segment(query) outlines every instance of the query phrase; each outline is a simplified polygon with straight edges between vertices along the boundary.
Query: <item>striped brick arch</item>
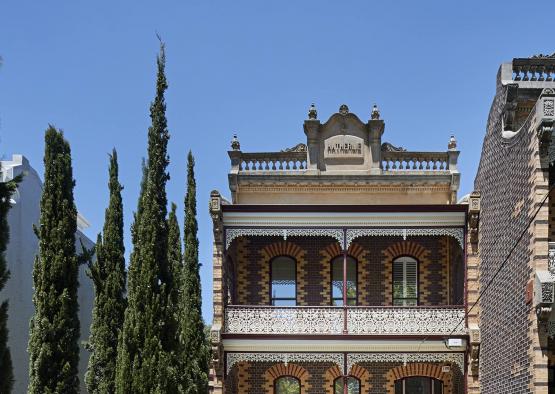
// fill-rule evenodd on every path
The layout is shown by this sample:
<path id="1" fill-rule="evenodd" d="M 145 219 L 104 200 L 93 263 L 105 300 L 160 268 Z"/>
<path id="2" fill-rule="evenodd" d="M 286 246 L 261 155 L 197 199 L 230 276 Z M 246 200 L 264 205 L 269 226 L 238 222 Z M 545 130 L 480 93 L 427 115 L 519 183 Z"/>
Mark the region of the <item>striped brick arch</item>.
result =
<path id="1" fill-rule="evenodd" d="M 305 257 L 307 252 L 297 245 L 288 241 L 281 241 L 266 246 L 259 251 L 261 258 L 259 261 L 259 274 L 260 280 L 258 283 L 261 289 L 259 295 L 263 304 L 269 304 L 270 268 L 270 262 L 273 258 L 281 256 L 288 256 L 296 260 L 297 286 L 297 303 L 304 306 L 306 297 L 306 266 L 307 262 Z"/>
<path id="2" fill-rule="evenodd" d="M 306 369 L 298 365 L 289 363 L 287 364 L 282 363 L 271 366 L 264 374 L 265 382 L 265 393 L 274 393 L 274 382 L 277 378 L 285 376 L 291 376 L 299 379 L 301 388 L 301 394 L 306 394 L 311 387 L 308 381 L 310 379 L 310 375 Z"/>
<path id="3" fill-rule="evenodd" d="M 338 242 L 333 242 L 320 251 L 322 258 L 320 261 L 320 272 L 322 280 L 321 285 L 323 290 L 322 293 L 323 300 L 324 305 L 328 305 L 331 298 L 331 260 L 343 254 L 343 250 Z M 364 248 L 357 244 L 353 243 L 349 248 L 348 255 L 357 260 L 357 282 L 358 299 L 360 303 L 364 304 L 368 296 L 368 292 L 369 274 L 366 268 L 368 264 L 367 253 L 368 253 Z"/>
<path id="4" fill-rule="evenodd" d="M 419 264 L 419 288 L 422 290 L 427 289 L 429 280 L 428 277 L 429 272 L 428 267 L 431 262 L 429 256 L 431 252 L 418 243 L 411 241 L 400 241 L 389 246 L 389 247 L 382 251 L 384 257 L 382 261 L 383 273 L 385 280 L 385 292 L 384 297 L 385 301 L 385 305 L 392 305 L 393 301 L 392 296 L 392 276 L 393 260 L 402 256 L 411 256 L 418 260 Z M 424 291 L 420 291 L 420 300 L 424 305 L 428 302 L 427 297 L 427 293 Z"/>
<path id="5" fill-rule="evenodd" d="M 413 377 L 417 376 L 433 378 L 442 381 L 444 388 L 443 394 L 452 394 L 452 371 L 446 373 L 442 372 L 442 365 L 422 363 L 412 363 L 405 366 L 399 366 L 389 370 L 386 376 L 386 389 L 387 394 L 395 394 L 395 381 L 409 377 Z"/>
<path id="6" fill-rule="evenodd" d="M 351 368 L 351 372 L 350 376 L 357 378 L 360 382 L 361 388 L 360 393 L 368 393 L 372 387 L 370 383 L 372 376 L 368 371 L 368 370 L 356 364 Z M 334 365 L 334 366 L 329 368 L 325 373 L 325 386 L 326 394 L 334 394 L 334 383 L 336 379 L 343 376 L 342 372 L 338 366 Z"/>

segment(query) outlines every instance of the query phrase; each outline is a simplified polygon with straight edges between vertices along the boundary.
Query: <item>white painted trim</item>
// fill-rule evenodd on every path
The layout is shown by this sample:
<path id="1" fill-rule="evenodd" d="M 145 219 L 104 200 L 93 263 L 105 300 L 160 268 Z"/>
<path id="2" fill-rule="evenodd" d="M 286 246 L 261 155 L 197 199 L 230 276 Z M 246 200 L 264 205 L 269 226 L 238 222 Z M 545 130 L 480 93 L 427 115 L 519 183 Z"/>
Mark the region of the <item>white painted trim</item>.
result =
<path id="1" fill-rule="evenodd" d="M 463 339 L 463 346 L 455 348 L 447 348 L 444 340 L 428 339 L 423 342 L 420 340 L 381 340 L 373 339 L 369 340 L 357 339 L 350 340 L 306 339 L 301 340 L 293 339 L 279 339 L 275 338 L 263 339 L 226 339 L 221 340 L 225 351 L 242 352 L 414 352 L 417 350 L 420 352 L 460 352 L 465 350 L 467 345 L 466 339 Z"/>
<path id="2" fill-rule="evenodd" d="M 223 211 L 223 225 L 227 227 L 279 227 L 283 226 L 294 227 L 305 227 L 309 226 L 320 227 L 354 227 L 358 226 L 381 227 L 410 227 L 465 226 L 465 212 L 344 212 L 227 212 Z"/>

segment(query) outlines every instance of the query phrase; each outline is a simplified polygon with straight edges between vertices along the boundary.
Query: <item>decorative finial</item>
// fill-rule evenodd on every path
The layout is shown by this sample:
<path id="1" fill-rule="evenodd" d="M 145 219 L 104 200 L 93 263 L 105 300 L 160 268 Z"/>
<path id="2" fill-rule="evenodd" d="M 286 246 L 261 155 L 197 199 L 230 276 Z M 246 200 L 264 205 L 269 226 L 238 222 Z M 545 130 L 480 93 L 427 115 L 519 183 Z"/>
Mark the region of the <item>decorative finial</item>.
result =
<path id="1" fill-rule="evenodd" d="M 314 103 L 312 103 L 309 109 L 308 114 L 308 119 L 313 119 L 313 120 L 317 119 L 317 110 Z"/>
<path id="2" fill-rule="evenodd" d="M 371 113 L 371 119 L 376 120 L 380 119 L 380 112 L 376 104 L 374 104 Z"/>
<path id="3" fill-rule="evenodd" d="M 456 150 L 457 146 L 457 142 L 454 136 L 455 135 L 451 135 L 450 140 L 449 138 L 448 149 L 451 150 Z"/>
<path id="4" fill-rule="evenodd" d="M 237 134 L 234 134 L 231 142 L 231 146 L 232 150 L 237 151 L 241 150 L 240 149 L 240 143 L 237 137 Z"/>
<path id="5" fill-rule="evenodd" d="M 349 109 L 347 105 L 346 104 L 342 104 L 339 109 L 339 113 L 342 115 L 345 115 L 349 113 Z"/>

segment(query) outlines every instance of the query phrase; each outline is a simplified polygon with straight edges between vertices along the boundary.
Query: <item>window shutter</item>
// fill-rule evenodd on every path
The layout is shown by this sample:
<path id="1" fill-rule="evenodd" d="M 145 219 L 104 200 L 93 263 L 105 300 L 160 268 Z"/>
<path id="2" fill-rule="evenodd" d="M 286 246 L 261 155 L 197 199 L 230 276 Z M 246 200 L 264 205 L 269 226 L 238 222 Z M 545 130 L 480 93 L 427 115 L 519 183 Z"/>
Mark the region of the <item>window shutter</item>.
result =
<path id="1" fill-rule="evenodd" d="M 418 297 L 418 283 L 417 262 L 415 259 L 408 257 L 402 257 L 397 259 L 393 263 L 393 293 L 394 305 L 401 305 L 403 306 L 416 305 L 416 301 Z"/>

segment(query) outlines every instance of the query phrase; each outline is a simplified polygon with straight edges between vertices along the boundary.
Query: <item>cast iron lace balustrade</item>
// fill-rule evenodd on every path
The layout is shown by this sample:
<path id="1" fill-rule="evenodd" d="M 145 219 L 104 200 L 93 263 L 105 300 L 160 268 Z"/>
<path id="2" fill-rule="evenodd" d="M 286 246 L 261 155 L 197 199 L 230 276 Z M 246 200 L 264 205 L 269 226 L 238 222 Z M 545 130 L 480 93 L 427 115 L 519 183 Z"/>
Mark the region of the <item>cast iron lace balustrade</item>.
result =
<path id="1" fill-rule="evenodd" d="M 266 153 L 242 153 L 239 162 L 239 172 L 242 173 L 261 173 L 259 174 L 281 172 L 302 171 L 307 169 L 307 152 L 268 152 Z"/>
<path id="2" fill-rule="evenodd" d="M 339 307 L 280 307 L 258 306 L 228 306 L 225 311 L 225 333 L 244 334 L 341 334 L 343 330 L 343 308 Z"/>
<path id="3" fill-rule="evenodd" d="M 456 307 L 353 307 L 347 309 L 347 323 L 348 333 L 354 335 L 435 335 L 450 334 L 461 335 L 466 333 L 464 326 L 464 309 Z"/>
<path id="4" fill-rule="evenodd" d="M 383 170 L 388 171 L 432 171 L 436 172 L 443 171 L 449 172 L 449 156 L 447 152 L 418 152 L 396 151 L 384 151 L 382 154 L 382 166 Z"/>
<path id="5" fill-rule="evenodd" d="M 294 334 L 301 335 L 320 334 L 339 335 L 344 334 L 345 317 L 348 335 L 462 335 L 467 333 L 464 324 L 464 308 L 457 306 L 427 307 L 347 307 L 345 315 L 343 307 L 313 307 L 309 306 L 297 307 L 244 306 L 233 305 L 225 308 L 225 321 L 224 332 L 228 334 Z"/>

